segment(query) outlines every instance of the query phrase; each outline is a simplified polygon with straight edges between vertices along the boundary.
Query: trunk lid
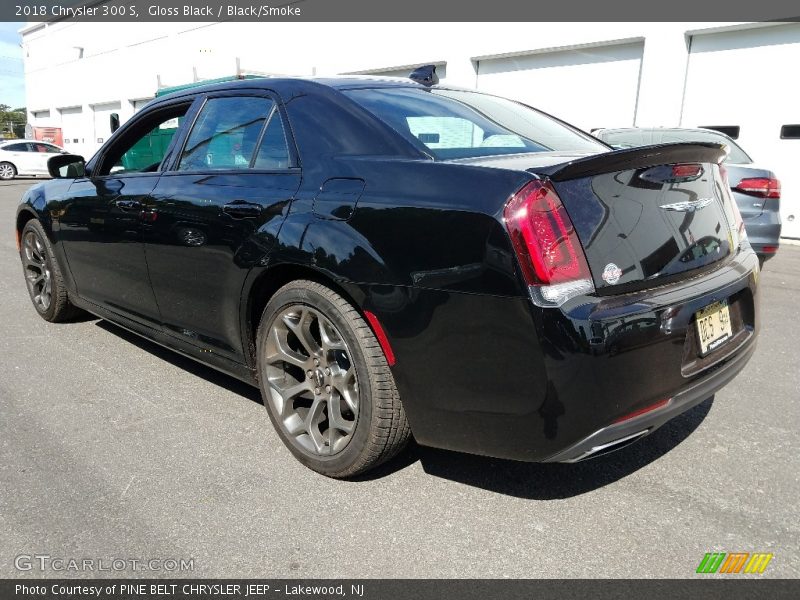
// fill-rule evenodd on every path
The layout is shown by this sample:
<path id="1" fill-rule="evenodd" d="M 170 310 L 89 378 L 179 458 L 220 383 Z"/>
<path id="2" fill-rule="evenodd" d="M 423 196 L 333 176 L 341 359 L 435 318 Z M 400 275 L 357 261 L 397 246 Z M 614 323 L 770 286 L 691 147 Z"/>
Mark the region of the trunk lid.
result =
<path id="1" fill-rule="evenodd" d="M 752 164 L 733 164 L 725 162 L 725 166 L 727 170 L 729 183 L 733 189 L 733 197 L 737 204 L 744 220 L 754 219 L 759 217 L 765 209 L 767 199 L 761 196 L 739 192 L 735 188 L 742 179 L 761 178 L 775 178 L 775 174 L 770 170 L 758 167 Z M 769 202 L 776 205 L 779 201 L 770 198 Z"/>
<path id="2" fill-rule="evenodd" d="M 550 178 L 572 221 L 584 250 L 598 293 L 640 289 L 684 278 L 727 258 L 739 241 L 734 235 L 735 218 L 731 204 L 730 191 L 719 170 L 718 163 L 726 156 L 723 147 L 716 144 L 678 143 L 627 149 L 574 160 L 564 164 L 529 170 Z"/>

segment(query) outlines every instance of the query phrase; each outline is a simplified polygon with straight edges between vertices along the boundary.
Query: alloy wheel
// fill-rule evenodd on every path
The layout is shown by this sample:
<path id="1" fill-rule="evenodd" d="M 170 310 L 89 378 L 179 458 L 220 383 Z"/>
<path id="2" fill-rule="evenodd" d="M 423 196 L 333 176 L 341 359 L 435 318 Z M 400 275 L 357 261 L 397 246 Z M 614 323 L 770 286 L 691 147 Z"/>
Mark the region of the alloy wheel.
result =
<path id="1" fill-rule="evenodd" d="M 27 231 L 23 238 L 23 263 L 25 271 L 25 277 L 29 292 L 34 303 L 41 312 L 45 312 L 49 309 L 52 299 L 52 275 L 43 241 L 34 231 Z"/>
<path id="2" fill-rule="evenodd" d="M 316 309 L 304 304 L 295 304 L 282 308 L 270 325 L 268 337 L 264 350 L 265 354 L 263 377 L 267 385 L 274 415 L 277 421 L 295 445 L 305 452 L 316 457 L 332 456 L 342 451 L 350 441 L 355 430 L 359 412 L 359 396 L 357 376 L 348 346 L 340 332 L 326 316 Z"/>
<path id="3" fill-rule="evenodd" d="M 13 179 L 15 175 L 15 171 L 12 165 L 8 163 L 0 164 L 0 179 L 5 180 Z"/>

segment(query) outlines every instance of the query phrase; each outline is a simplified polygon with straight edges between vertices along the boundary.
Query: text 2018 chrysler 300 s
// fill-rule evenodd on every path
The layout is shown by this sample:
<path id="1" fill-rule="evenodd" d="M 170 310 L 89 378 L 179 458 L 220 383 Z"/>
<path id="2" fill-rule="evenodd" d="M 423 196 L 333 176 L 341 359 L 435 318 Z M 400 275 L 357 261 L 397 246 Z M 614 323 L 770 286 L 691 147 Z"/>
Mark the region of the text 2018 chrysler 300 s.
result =
<path id="1" fill-rule="evenodd" d="M 257 386 L 277 433 L 296 457 L 310 468 L 334 478 L 365 472 L 398 453 L 412 434 L 419 444 L 519 460 L 572 462 L 614 450 L 645 436 L 671 418 L 714 394 L 740 371 L 754 352 L 758 323 L 758 264 L 719 164 L 725 156 L 722 145 L 677 143 L 614 151 L 596 139 L 532 108 L 499 97 L 437 85 L 432 77 L 421 83 L 396 79 L 252 79 L 197 87 L 156 99 L 118 130 L 89 162 L 68 154 L 49 161 L 55 179 L 27 190 L 18 209 L 17 233 L 25 280 L 35 309 L 48 321 L 66 320 L 82 309 Z"/>

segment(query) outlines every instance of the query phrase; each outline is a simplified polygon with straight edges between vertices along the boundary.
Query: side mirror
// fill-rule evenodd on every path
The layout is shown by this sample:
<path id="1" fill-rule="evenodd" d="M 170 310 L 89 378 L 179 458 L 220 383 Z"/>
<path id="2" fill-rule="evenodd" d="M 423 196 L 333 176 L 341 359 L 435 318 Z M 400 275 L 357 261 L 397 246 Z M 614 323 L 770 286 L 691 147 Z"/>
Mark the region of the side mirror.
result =
<path id="1" fill-rule="evenodd" d="M 60 154 L 50 158 L 47 163 L 49 173 L 52 178 L 77 178 L 85 176 L 85 161 L 82 156 L 70 154 Z"/>
<path id="2" fill-rule="evenodd" d="M 120 126 L 120 121 L 118 113 L 111 113 L 109 118 L 110 130 L 113 134 Z"/>

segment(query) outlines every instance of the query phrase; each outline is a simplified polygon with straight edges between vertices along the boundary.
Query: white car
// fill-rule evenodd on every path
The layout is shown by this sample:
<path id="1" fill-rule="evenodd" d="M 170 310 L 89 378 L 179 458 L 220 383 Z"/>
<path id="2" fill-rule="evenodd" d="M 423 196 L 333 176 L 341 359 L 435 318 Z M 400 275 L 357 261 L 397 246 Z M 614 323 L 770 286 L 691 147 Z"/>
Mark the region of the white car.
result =
<path id="1" fill-rule="evenodd" d="M 47 162 L 52 156 L 65 153 L 65 150 L 51 143 L 34 140 L 7 140 L 0 142 L 0 180 L 10 180 L 17 176 L 49 176 Z"/>

